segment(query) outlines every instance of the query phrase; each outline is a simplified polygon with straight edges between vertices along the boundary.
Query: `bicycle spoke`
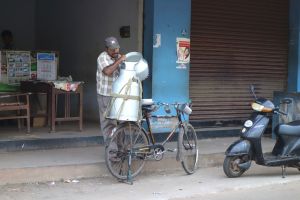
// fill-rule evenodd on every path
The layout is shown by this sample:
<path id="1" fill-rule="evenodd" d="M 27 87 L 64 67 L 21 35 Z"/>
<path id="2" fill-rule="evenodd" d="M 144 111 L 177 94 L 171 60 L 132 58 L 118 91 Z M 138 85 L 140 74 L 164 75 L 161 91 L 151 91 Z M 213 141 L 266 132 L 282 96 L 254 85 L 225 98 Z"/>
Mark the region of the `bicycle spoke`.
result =
<path id="1" fill-rule="evenodd" d="M 137 140 L 140 134 L 140 133 L 139 131 L 135 138 L 133 142 L 133 144 L 136 144 L 137 142 Z"/>
<path id="2" fill-rule="evenodd" d="M 145 154 L 140 154 L 134 151 L 139 147 L 143 145 L 146 146 L 148 145 L 148 139 L 145 131 L 135 124 L 133 123 L 124 123 L 117 129 L 106 150 L 106 163 L 108 168 L 112 175 L 120 179 L 125 180 L 127 177 L 129 165 L 128 167 L 128 161 L 130 152 L 132 152 L 131 157 L 131 169 L 132 177 L 136 176 L 141 170 L 144 165 L 145 161 Z"/>

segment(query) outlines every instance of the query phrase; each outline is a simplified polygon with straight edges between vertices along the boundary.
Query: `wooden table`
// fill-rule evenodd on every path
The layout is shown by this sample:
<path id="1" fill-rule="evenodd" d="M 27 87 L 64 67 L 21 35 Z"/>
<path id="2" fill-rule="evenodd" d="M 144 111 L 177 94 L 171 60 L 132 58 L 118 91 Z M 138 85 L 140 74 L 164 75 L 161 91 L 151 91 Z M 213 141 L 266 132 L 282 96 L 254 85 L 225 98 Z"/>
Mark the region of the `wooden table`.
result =
<path id="1" fill-rule="evenodd" d="M 63 121 L 79 121 L 79 130 L 82 131 L 83 121 L 83 90 L 82 83 L 79 85 L 76 91 L 66 91 L 55 88 L 53 82 L 41 81 L 21 81 L 20 88 L 22 92 L 41 93 L 46 93 L 47 97 L 47 116 L 48 126 L 50 126 L 50 132 L 55 132 L 56 122 Z M 77 108 L 79 111 L 77 116 L 71 116 L 71 95 L 79 95 L 79 102 Z M 58 96 L 63 94 L 64 98 L 64 117 L 58 117 L 57 114 Z"/>

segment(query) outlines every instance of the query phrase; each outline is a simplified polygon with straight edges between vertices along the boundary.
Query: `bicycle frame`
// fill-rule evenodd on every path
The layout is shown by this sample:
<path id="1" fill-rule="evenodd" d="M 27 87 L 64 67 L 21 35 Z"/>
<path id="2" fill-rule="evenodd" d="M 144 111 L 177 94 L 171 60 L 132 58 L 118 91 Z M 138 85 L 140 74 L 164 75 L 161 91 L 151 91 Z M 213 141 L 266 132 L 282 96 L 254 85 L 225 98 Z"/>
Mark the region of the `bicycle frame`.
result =
<path id="1" fill-rule="evenodd" d="M 142 121 L 134 122 L 127 121 L 119 124 L 119 128 L 115 129 L 112 134 L 112 138 L 105 150 L 106 152 L 106 160 L 108 168 L 112 174 L 114 176 L 123 180 L 127 178 L 127 182 L 132 183 L 132 177 L 137 175 L 141 170 L 144 165 L 146 159 L 153 159 L 157 161 L 163 159 L 163 156 L 166 151 L 177 152 L 176 160 L 180 161 L 185 171 L 189 174 L 193 174 L 197 161 L 197 156 L 194 152 L 192 156 L 195 158 L 194 164 L 190 165 L 187 161 L 183 159 L 181 154 L 182 150 L 192 150 L 197 148 L 196 136 L 193 128 L 190 124 L 185 122 L 184 115 L 188 115 L 192 112 L 188 105 L 175 103 L 175 104 L 158 103 L 159 104 L 146 105 L 142 107 L 143 119 L 146 123 L 146 131 L 142 126 Z M 156 142 L 152 129 L 150 121 L 151 114 L 161 107 L 163 104 L 166 113 L 170 113 L 169 105 L 174 106 L 176 113 L 177 121 L 165 139 L 161 142 Z M 175 135 L 175 132 L 178 132 L 177 149 L 165 149 L 164 145 Z M 124 176 L 123 171 L 118 164 L 115 168 L 113 162 L 121 162 L 121 168 L 125 160 L 127 160 L 127 177 Z M 183 135 L 191 128 L 192 137 L 191 141 L 183 142 Z M 125 145 L 118 145 L 118 139 L 124 142 L 126 140 Z M 133 169 L 131 165 L 133 161 L 138 164 Z M 120 161 L 111 160 L 119 157 Z M 197 154 L 198 150 L 196 149 Z"/>
<path id="2" fill-rule="evenodd" d="M 182 113 L 177 109 L 176 108 L 176 113 L 178 121 L 171 130 L 166 139 L 161 143 L 160 144 L 164 146 L 172 137 L 176 131 L 176 130 L 182 126 L 183 126 L 182 117 L 181 118 Z M 155 145 L 156 143 L 153 132 L 152 131 L 151 125 L 150 123 L 150 119 L 149 114 L 152 112 L 149 112 L 145 111 L 145 117 L 148 130 L 147 133 L 149 138 L 150 138 L 152 145 Z"/>

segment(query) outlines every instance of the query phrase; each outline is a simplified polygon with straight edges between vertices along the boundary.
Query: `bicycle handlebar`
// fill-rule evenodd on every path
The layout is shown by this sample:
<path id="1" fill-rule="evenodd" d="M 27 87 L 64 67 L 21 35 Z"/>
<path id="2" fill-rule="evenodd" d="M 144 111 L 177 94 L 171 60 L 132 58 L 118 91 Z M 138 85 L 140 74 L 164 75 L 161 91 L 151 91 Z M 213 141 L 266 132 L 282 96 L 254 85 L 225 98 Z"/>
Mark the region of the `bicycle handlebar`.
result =
<path id="1" fill-rule="evenodd" d="M 188 114 L 188 115 L 192 113 L 192 109 L 190 108 L 189 103 L 177 103 L 179 102 L 171 103 L 158 102 L 155 104 L 159 106 L 158 107 L 156 110 L 160 107 L 163 106 L 165 107 L 165 111 L 166 113 L 170 113 L 171 111 L 169 107 L 170 105 L 174 106 L 174 108 L 178 111 L 182 113 Z"/>
<path id="2" fill-rule="evenodd" d="M 170 106 L 170 105 L 174 106 L 179 105 L 188 104 L 190 103 L 181 103 L 177 102 L 173 103 L 167 103 L 161 102 L 157 102 L 154 104 L 161 106 Z"/>

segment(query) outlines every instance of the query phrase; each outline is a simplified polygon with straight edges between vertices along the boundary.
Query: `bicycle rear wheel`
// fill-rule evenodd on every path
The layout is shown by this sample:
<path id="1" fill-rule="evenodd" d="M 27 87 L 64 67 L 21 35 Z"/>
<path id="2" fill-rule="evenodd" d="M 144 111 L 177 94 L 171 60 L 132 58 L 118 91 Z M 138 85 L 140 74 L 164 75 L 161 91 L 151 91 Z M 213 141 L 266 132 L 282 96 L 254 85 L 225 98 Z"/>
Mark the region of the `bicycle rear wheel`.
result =
<path id="1" fill-rule="evenodd" d="M 110 140 L 108 144 L 105 149 L 105 158 L 106 164 L 111 174 L 115 177 L 122 180 L 126 180 L 129 171 L 128 168 L 128 160 L 130 151 L 132 151 L 131 166 L 131 177 L 137 176 L 141 171 L 145 163 L 146 152 L 139 151 L 135 152 L 134 149 L 145 146 L 149 144 L 147 135 L 144 129 L 140 127 L 135 123 L 131 122 L 127 122 L 120 125 L 117 128 L 113 136 Z"/>
<path id="2" fill-rule="evenodd" d="M 187 174 L 193 174 L 195 171 L 197 166 L 198 158 L 198 153 L 197 136 L 195 131 L 192 125 L 188 123 L 185 123 L 183 127 L 181 127 L 179 131 L 178 146 L 180 156 L 180 160 L 182 165 L 184 169 Z"/>

